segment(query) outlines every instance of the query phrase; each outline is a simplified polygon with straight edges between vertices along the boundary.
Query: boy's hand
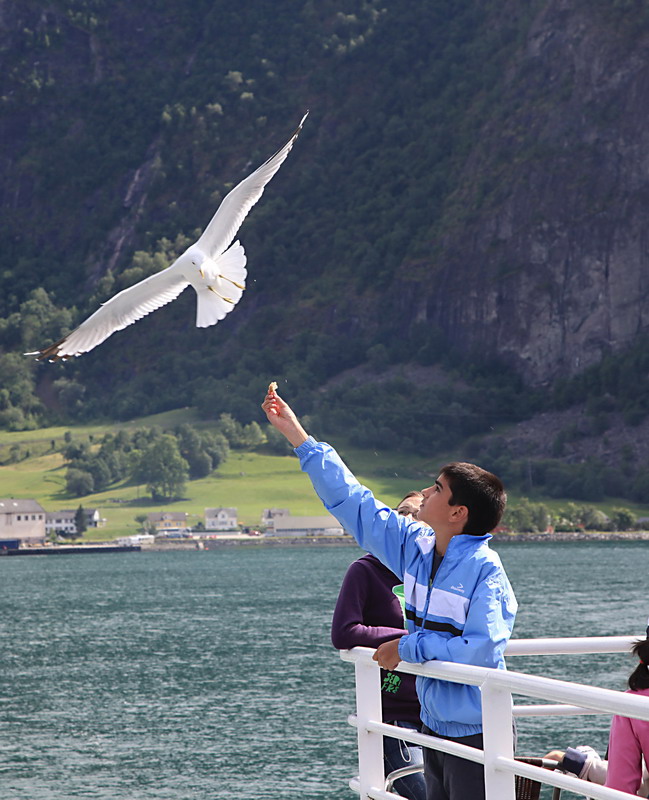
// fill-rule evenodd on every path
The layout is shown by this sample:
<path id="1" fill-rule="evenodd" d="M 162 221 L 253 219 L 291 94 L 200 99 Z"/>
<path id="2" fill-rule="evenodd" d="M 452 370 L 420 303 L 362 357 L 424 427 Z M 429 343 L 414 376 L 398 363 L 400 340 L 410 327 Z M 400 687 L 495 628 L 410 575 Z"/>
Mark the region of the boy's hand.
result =
<path id="1" fill-rule="evenodd" d="M 283 434 L 294 448 L 302 444 L 309 436 L 299 422 L 296 416 L 288 404 L 281 399 L 277 394 L 276 390 L 277 384 L 273 381 L 270 385 L 265 399 L 261 406 L 265 413 L 269 422 L 279 431 Z"/>
<path id="2" fill-rule="evenodd" d="M 399 656 L 398 649 L 400 637 L 383 643 L 378 647 L 373 655 L 373 660 L 377 661 L 380 667 L 389 670 L 395 670 L 401 660 Z"/>

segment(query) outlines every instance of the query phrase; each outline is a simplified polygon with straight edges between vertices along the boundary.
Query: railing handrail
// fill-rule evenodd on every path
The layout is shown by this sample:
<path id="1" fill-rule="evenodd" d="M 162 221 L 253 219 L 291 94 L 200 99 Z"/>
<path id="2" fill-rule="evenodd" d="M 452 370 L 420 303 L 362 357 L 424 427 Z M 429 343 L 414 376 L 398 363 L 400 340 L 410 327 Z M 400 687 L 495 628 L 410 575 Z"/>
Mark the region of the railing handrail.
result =
<path id="1" fill-rule="evenodd" d="M 629 716 L 649 721 L 649 705 L 646 697 L 640 697 L 624 692 L 517 672 L 442 661 L 431 661 L 420 664 L 400 662 L 397 671 L 465 684 L 481 686 L 488 680 L 492 684 L 519 694 L 572 705 L 605 713 Z M 341 658 L 346 661 L 363 661 L 372 662 L 373 648 L 357 647 L 350 650 L 341 652 Z"/>
<path id="2" fill-rule="evenodd" d="M 448 662 L 433 661 L 422 664 L 399 663 L 397 671 L 481 687 L 483 702 L 483 725 L 485 733 L 485 751 L 456 753 L 485 765 L 486 800 L 514 800 L 514 775 L 522 775 L 552 786 L 569 789 L 599 800 L 630 797 L 626 793 L 583 781 L 574 777 L 516 761 L 513 757 L 511 735 L 513 710 L 512 693 L 554 702 L 555 704 L 527 706 L 516 704 L 517 716 L 526 714 L 526 707 L 532 715 L 568 713 L 596 713 L 615 714 L 649 721 L 649 704 L 645 696 L 517 672 Z M 372 761 L 381 755 L 381 736 L 386 735 L 449 752 L 458 748 L 468 750 L 463 745 L 388 725 L 380 720 L 380 688 L 378 664 L 371 658 L 375 651 L 370 648 L 358 647 L 340 653 L 342 660 L 356 663 L 357 681 L 357 715 L 349 721 L 358 728 L 360 776 L 349 784 L 365 798 L 397 797 L 380 786 L 382 771 Z M 627 652 L 637 636 L 612 637 L 583 637 L 511 641 L 506 655 L 530 655 Z M 364 685 L 359 687 L 360 676 Z"/>
<path id="3" fill-rule="evenodd" d="M 505 652 L 505 656 L 560 655 L 628 652 L 633 644 L 639 639 L 646 638 L 642 636 L 637 636 L 628 635 L 622 636 L 578 637 L 563 638 L 559 637 L 530 639 L 510 639 Z"/>

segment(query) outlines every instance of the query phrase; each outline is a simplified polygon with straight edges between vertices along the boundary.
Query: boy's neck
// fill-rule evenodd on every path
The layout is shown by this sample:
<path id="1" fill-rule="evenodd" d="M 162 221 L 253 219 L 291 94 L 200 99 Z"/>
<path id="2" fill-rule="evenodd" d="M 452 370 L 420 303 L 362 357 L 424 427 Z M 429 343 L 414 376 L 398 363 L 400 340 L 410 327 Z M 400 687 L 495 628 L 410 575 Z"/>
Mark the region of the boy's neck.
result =
<path id="1" fill-rule="evenodd" d="M 462 533 L 462 530 L 435 530 L 435 549 L 439 555 L 445 555 L 448 545 L 453 537 Z"/>

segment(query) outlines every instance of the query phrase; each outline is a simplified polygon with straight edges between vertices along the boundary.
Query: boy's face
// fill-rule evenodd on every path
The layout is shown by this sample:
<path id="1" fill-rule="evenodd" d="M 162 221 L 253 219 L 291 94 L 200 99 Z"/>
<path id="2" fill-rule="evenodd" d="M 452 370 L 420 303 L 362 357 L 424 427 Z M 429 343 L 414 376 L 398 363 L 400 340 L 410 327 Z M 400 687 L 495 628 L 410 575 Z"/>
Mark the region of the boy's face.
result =
<path id="1" fill-rule="evenodd" d="M 416 515 L 418 520 L 426 523 L 438 532 L 447 530 L 449 525 L 453 523 L 458 512 L 465 507 L 450 504 L 452 493 L 449 485 L 444 475 L 440 474 L 433 485 L 422 490 L 423 498 L 420 508 Z"/>

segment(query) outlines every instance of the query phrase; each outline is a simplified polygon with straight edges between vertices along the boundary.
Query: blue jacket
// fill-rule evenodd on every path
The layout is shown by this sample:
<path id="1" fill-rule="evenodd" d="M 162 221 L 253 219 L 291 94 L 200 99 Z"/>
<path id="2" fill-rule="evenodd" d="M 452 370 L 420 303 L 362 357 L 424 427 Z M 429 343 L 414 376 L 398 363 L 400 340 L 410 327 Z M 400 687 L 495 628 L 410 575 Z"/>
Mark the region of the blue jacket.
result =
<path id="1" fill-rule="evenodd" d="M 451 540 L 433 583 L 429 586 L 434 552 L 434 533 L 426 525 L 408 520 L 375 499 L 371 491 L 358 482 L 332 448 L 309 437 L 296 451 L 303 469 L 308 475 L 325 506 L 355 538 L 360 546 L 372 553 L 404 581 L 408 633 L 399 640 L 399 655 L 402 660 L 413 663 L 438 660 L 504 669 L 504 651 L 512 630 L 517 607 L 514 594 L 498 556 L 488 545 L 489 535 L 456 535 Z M 417 677 L 417 690 L 422 708 L 422 721 L 433 731 L 443 736 L 460 737 L 480 733 L 482 729 L 481 700 L 479 687 Z"/>

